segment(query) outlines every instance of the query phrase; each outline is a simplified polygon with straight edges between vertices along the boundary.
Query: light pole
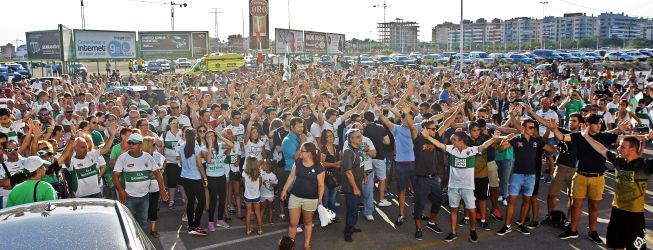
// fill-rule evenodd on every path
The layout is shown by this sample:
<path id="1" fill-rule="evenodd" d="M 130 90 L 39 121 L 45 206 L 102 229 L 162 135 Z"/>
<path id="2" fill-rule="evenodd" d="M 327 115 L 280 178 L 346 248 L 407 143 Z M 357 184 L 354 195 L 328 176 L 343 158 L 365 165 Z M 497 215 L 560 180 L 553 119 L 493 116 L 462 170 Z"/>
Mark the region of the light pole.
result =
<path id="1" fill-rule="evenodd" d="M 387 5 L 386 6 L 386 1 L 384 1 L 382 5 L 374 5 L 371 7 L 382 7 L 383 9 L 383 21 L 385 24 L 386 20 L 386 11 L 387 7 L 391 7 Z"/>
<path id="2" fill-rule="evenodd" d="M 461 6 L 460 13 L 460 49 L 461 59 L 461 63 L 463 63 L 462 56 L 464 48 L 463 49 L 464 43 L 464 30 L 463 25 L 464 21 L 463 16 L 463 0 L 460 1 Z"/>
<path id="3" fill-rule="evenodd" d="M 542 4 L 542 24 L 541 45 L 542 49 L 545 49 L 545 38 L 544 34 L 545 28 L 544 23 L 545 25 L 545 5 L 549 3 L 550 2 L 545 1 L 541 1 L 540 4 Z"/>
<path id="4" fill-rule="evenodd" d="M 174 10 L 175 6 L 184 7 L 185 7 L 189 6 L 185 3 L 175 3 L 173 0 L 170 4 L 171 8 L 171 30 L 174 31 Z"/>
<path id="5" fill-rule="evenodd" d="M 84 5 L 84 1 L 82 0 L 80 0 L 81 13 L 82 29 L 85 29 L 85 16 Z"/>
<path id="6" fill-rule="evenodd" d="M 218 21 L 218 15 L 219 13 L 223 13 L 221 10 L 221 8 L 212 8 L 210 9 L 213 10 L 208 13 L 214 14 L 215 30 L 215 37 L 218 42 L 217 45 L 217 49 L 219 53 L 220 40 L 219 38 Z"/>
<path id="7" fill-rule="evenodd" d="M 399 30 L 400 42 L 401 52 L 403 55 L 404 51 L 404 43 L 403 26 L 403 19 L 399 18 L 396 18 L 396 20 L 399 25 Z"/>

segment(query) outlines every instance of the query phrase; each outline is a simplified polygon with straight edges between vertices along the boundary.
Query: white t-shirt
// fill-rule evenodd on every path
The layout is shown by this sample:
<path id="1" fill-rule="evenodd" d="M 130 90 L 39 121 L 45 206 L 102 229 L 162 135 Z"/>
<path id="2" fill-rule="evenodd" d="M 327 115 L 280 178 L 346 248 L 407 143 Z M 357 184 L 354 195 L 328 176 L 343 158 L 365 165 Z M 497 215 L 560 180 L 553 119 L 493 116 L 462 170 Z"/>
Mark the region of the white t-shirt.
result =
<path id="1" fill-rule="evenodd" d="M 164 151 L 165 159 L 166 159 L 168 163 L 172 163 L 176 164 L 178 163 L 176 150 L 179 145 L 179 142 L 182 141 L 183 132 L 179 129 L 176 135 L 171 131 L 166 131 L 161 137 L 161 139 L 164 143 Z"/>
<path id="2" fill-rule="evenodd" d="M 263 181 L 263 186 L 262 184 L 260 189 L 261 197 L 261 198 L 266 199 L 275 197 L 274 196 L 274 189 L 273 185 L 274 185 L 278 184 L 278 180 L 276 176 L 273 172 L 268 173 L 264 171 L 261 171 L 261 177 Z"/>
<path id="3" fill-rule="evenodd" d="M 186 126 L 191 126 L 191 122 L 189 117 L 185 115 L 181 114 L 181 115 L 177 117 L 180 125 L 179 128 L 183 127 L 181 125 Z M 169 121 L 169 119 L 173 116 L 168 115 L 162 119 L 162 128 L 163 130 L 167 129 L 167 128 Z"/>
<path id="4" fill-rule="evenodd" d="M 261 196 L 259 179 L 252 180 L 249 176 L 244 170 L 242 173 L 242 175 L 245 189 L 244 193 L 244 197 L 247 199 L 255 199 L 260 197 Z"/>
<path id="5" fill-rule="evenodd" d="M 33 102 L 32 107 L 32 109 L 36 110 L 37 113 L 38 111 L 39 113 L 40 109 L 45 108 L 49 111 L 50 111 L 51 113 L 52 109 L 50 102 L 47 102 L 41 103 L 37 101 L 38 102 Z"/>
<path id="6" fill-rule="evenodd" d="M 267 139 L 262 138 L 256 143 L 250 140 L 244 146 L 243 158 L 250 155 L 254 155 L 258 160 L 263 160 L 263 158 L 262 153 L 265 148 L 265 146 L 267 143 Z"/>
<path id="7" fill-rule="evenodd" d="M 322 126 L 321 126 L 316 122 L 314 122 L 311 126 L 310 131 L 311 135 L 315 138 L 317 138 L 321 137 L 321 134 L 323 130 L 328 129 L 332 131 L 335 137 L 334 144 L 337 145 L 339 144 L 339 139 L 337 131 L 337 129 L 343 122 L 342 118 L 340 117 L 336 119 L 336 121 L 332 124 L 327 121 L 324 121 Z"/>
<path id="8" fill-rule="evenodd" d="M 99 150 L 92 150 L 86 154 L 86 156 L 82 159 L 78 159 L 74 154 L 71 158 L 69 168 L 73 175 L 73 178 L 77 178 L 77 188 L 74 192 L 76 197 L 79 197 L 91 195 L 101 192 L 100 185 L 100 175 L 99 175 L 101 166 L 106 166 L 106 163 L 99 162 L 101 157 L 104 160 L 101 156 Z"/>
<path id="9" fill-rule="evenodd" d="M 125 186 L 123 187 L 128 195 L 134 197 L 142 197 L 149 194 L 150 189 L 152 172 L 158 168 L 154 159 L 150 154 L 143 152 L 141 156 L 137 158 L 132 157 L 128 151 L 119 156 L 114 167 L 114 172 L 120 172 L 124 179 Z"/>
<path id="10" fill-rule="evenodd" d="M 163 165 L 166 160 L 164 156 L 155 150 L 152 155 L 152 157 L 157 165 L 157 169 L 161 169 L 164 167 Z M 150 183 L 150 187 L 149 192 L 151 193 L 160 191 L 159 187 L 158 182 L 154 176 L 154 174 L 151 178 Z"/>
<path id="11" fill-rule="evenodd" d="M 559 122 L 559 119 L 558 114 L 554 111 L 550 109 L 549 110 L 545 112 L 546 111 L 540 110 L 536 111 L 536 114 L 545 119 L 545 120 L 554 119 L 556 124 L 560 123 Z M 539 128 L 539 132 L 540 136 L 543 136 L 546 130 L 546 126 L 540 124 Z"/>
<path id="12" fill-rule="evenodd" d="M 0 126 L 0 132 L 6 134 L 8 138 L 7 140 L 9 141 L 13 140 L 17 142 L 18 142 L 18 133 L 21 132 L 23 125 L 22 121 L 18 120 L 20 121 L 15 121 L 10 124 L 9 127 L 5 127 L 1 125 Z"/>
<path id="13" fill-rule="evenodd" d="M 19 172 L 19 170 L 23 169 L 23 158 L 19 155 L 19 160 L 15 162 L 10 162 L 6 159 L 4 162 L 10 174 L 13 175 Z M 10 192 L 11 192 L 11 189 L 8 189 L 0 188 L 0 194 L 3 198 L 2 203 L 3 201 L 3 207 L 6 207 L 6 202 Z M 0 169 L 0 179 L 3 179 L 8 178 L 6 174 L 4 169 Z"/>
<path id="14" fill-rule="evenodd" d="M 478 147 L 469 147 L 461 151 L 460 151 L 452 145 L 446 145 L 445 150 L 449 159 L 451 173 L 449 177 L 449 188 L 461 188 L 474 190 L 475 187 L 474 182 L 474 169 L 476 160 L 475 156 L 479 153 Z"/>
<path id="15" fill-rule="evenodd" d="M 232 173 L 233 172 L 240 172 L 239 165 L 240 164 L 236 164 L 237 161 L 241 153 L 239 147 L 235 146 L 231 148 L 229 156 L 225 156 L 224 164 L 225 162 L 226 166 L 228 166 Z"/>
<path id="16" fill-rule="evenodd" d="M 233 134 L 236 139 L 237 145 L 236 143 L 235 147 L 239 147 L 239 152 L 242 152 L 244 139 L 245 129 L 244 125 L 240 124 L 239 123 L 236 127 L 230 124 L 225 128 L 229 128 L 231 129 Z"/>

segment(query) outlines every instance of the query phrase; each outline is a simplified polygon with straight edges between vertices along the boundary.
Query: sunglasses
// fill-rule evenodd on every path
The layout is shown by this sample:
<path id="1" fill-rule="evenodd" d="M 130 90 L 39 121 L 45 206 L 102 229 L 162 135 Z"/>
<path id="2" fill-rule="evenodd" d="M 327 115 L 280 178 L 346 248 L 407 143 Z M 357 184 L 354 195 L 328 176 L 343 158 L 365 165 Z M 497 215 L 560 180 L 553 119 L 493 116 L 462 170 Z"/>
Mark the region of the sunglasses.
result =
<path id="1" fill-rule="evenodd" d="M 530 126 L 526 128 L 529 129 L 533 129 L 538 128 L 534 126 Z"/>
<path id="2" fill-rule="evenodd" d="M 436 130 L 436 128 L 434 127 L 430 128 L 426 128 L 426 129 L 431 130 Z"/>
<path id="3" fill-rule="evenodd" d="M 3 150 L 8 153 L 14 152 L 17 152 L 18 150 L 18 148 L 7 148 Z"/>
<path id="4" fill-rule="evenodd" d="M 176 106 L 178 107 L 169 107 L 172 109 L 178 109 L 180 107 Z"/>
<path id="5" fill-rule="evenodd" d="M 37 153 L 38 156 L 41 157 L 45 156 L 49 157 L 53 155 L 53 154 L 54 153 L 43 150 L 39 150 Z"/>
<path id="6" fill-rule="evenodd" d="M 73 113 L 73 111 L 65 111 L 65 113 L 69 114 Z"/>
<path id="7" fill-rule="evenodd" d="M 128 141 L 128 145 L 138 145 L 142 143 L 140 142 L 136 142 Z"/>
<path id="8" fill-rule="evenodd" d="M 204 133 L 207 131 L 205 130 L 198 130 L 199 133 Z"/>
<path id="9" fill-rule="evenodd" d="M 173 125 L 177 125 L 180 123 L 178 122 L 171 122 L 168 124 Z"/>

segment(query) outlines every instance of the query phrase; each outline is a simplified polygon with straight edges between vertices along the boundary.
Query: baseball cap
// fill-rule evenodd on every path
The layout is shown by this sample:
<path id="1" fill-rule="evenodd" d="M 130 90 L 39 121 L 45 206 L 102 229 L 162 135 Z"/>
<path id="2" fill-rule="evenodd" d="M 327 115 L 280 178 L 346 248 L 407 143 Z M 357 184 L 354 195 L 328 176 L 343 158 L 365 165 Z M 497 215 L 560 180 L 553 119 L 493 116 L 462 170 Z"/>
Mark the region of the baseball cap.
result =
<path id="1" fill-rule="evenodd" d="M 128 140 L 134 143 L 141 143 L 143 141 L 143 137 L 140 134 L 136 133 L 132 133 L 129 137 L 129 139 Z"/>
<path id="2" fill-rule="evenodd" d="M 47 161 L 41 159 L 40 157 L 36 156 L 32 156 L 25 158 L 23 161 L 23 166 L 26 171 L 30 173 L 31 173 L 39 169 L 41 166 L 46 165 L 50 165 L 51 163 Z"/>
<path id="3" fill-rule="evenodd" d="M 653 82 L 651 82 L 645 85 L 647 86 L 644 87 L 649 88 L 653 88 Z"/>

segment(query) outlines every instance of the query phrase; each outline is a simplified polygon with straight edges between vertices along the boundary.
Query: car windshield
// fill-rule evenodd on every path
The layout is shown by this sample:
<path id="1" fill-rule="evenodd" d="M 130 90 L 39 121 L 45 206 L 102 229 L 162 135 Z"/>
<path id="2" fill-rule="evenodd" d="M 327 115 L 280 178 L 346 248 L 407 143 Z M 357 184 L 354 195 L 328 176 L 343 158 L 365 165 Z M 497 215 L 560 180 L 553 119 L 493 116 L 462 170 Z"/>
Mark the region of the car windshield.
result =
<path id="1" fill-rule="evenodd" d="M 149 64 L 148 62 L 148 67 L 156 66 L 160 66 L 161 63 L 159 62 L 150 62 Z"/>
<path id="2" fill-rule="evenodd" d="M 12 249 L 19 245 L 21 249 L 127 249 L 121 226 L 113 208 L 109 208 L 94 206 L 77 206 L 77 210 L 70 207 L 58 207 L 46 216 L 42 215 L 42 208 L 37 213 L 29 209 L 21 213 L 3 214 L 4 221 L 0 225 L 0 230 L 3 234 L 4 239 L 0 243 L 0 249 Z"/>

